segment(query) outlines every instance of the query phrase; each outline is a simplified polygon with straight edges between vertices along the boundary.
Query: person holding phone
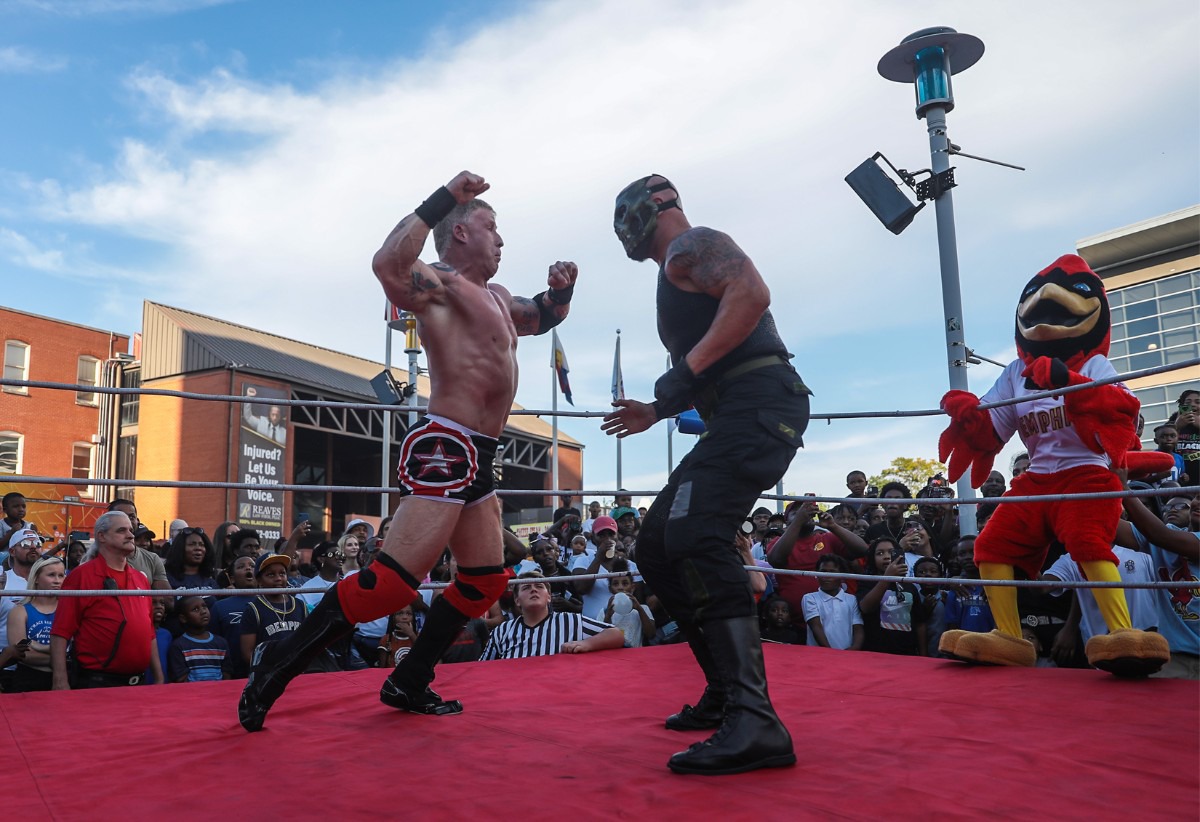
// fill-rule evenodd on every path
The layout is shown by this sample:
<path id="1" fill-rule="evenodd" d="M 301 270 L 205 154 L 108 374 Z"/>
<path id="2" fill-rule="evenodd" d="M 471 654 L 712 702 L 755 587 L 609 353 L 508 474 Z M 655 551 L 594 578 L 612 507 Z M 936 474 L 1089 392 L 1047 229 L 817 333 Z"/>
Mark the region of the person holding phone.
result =
<path id="1" fill-rule="evenodd" d="M 1182 457 L 1186 477 L 1181 476 L 1179 484 L 1189 487 L 1200 486 L 1200 391 L 1190 389 L 1182 392 L 1177 403 L 1177 410 L 1172 416 L 1169 421 L 1175 425 L 1178 436 L 1175 446 L 1175 453 Z"/>

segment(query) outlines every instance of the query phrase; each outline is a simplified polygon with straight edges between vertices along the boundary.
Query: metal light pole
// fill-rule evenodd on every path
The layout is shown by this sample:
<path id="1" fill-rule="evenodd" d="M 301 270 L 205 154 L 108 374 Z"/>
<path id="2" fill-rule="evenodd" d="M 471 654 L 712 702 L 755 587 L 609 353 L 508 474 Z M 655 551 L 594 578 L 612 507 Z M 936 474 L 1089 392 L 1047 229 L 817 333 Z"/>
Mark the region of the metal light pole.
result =
<path id="1" fill-rule="evenodd" d="M 887 80 L 914 84 L 916 96 L 916 116 L 925 119 L 929 137 L 932 176 L 929 182 L 935 203 L 950 389 L 968 390 L 967 364 L 952 195 L 953 171 L 950 166 L 950 141 L 947 134 L 946 115 L 954 106 L 950 75 L 966 70 L 980 59 L 984 51 L 984 44 L 980 39 L 948 27 L 933 27 L 918 31 L 903 39 L 900 44 L 885 54 L 878 63 L 878 73 Z M 973 504 L 960 511 L 959 528 L 962 535 L 975 533 Z M 968 478 L 965 474 L 957 483 L 957 496 L 964 499 L 975 497 Z"/>

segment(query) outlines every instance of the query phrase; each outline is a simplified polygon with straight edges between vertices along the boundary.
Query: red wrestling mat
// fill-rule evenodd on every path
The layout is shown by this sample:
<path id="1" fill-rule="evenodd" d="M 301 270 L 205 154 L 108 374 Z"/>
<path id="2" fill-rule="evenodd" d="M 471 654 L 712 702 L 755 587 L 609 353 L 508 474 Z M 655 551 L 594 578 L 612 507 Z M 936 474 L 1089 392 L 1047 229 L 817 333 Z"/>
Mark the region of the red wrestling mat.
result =
<path id="1" fill-rule="evenodd" d="M 1115 818 L 1188 818 L 1200 802 L 1200 685 L 1175 680 L 1120 681 L 1100 672 L 974 668 L 950 662 L 784 646 L 766 648 L 773 697 L 796 741 L 798 766 L 727 777 L 677 776 L 664 767 L 670 754 L 702 736 L 665 731 L 662 718 L 699 694 L 701 679 L 684 645 L 583 655 L 441 666 L 437 686 L 443 695 L 464 700 L 466 712 L 454 717 L 423 717 L 394 712 L 375 700 L 384 670 L 304 676 L 295 681 L 258 734 L 245 734 L 235 721 L 239 682 L 0 696 L 0 750 L 7 751 L 4 812 L 8 819 L 268 819 L 647 819 L 669 814 L 676 819 L 796 819 L 826 814 L 841 818 Z"/>

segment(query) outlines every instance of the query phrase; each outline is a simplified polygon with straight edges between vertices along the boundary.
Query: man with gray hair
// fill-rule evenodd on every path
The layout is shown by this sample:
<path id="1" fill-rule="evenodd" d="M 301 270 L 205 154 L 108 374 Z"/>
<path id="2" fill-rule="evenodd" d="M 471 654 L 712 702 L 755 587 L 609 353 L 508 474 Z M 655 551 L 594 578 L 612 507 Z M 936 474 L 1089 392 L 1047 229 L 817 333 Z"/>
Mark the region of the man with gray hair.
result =
<path id="1" fill-rule="evenodd" d="M 51 632 L 50 648 L 53 690 L 140 685 L 148 667 L 156 685 L 164 681 L 152 617 L 151 598 L 144 597 L 94 596 L 90 597 L 65 597 L 60 600 Z M 133 526 L 130 519 L 124 512 L 112 511 L 101 516 L 93 527 L 97 556 L 72 571 L 63 584 L 63 590 L 150 590 L 149 582 L 144 574 L 129 564 L 128 560 L 135 550 Z M 66 648 L 72 638 L 75 642 L 76 677 L 73 683 L 68 676 Z"/>

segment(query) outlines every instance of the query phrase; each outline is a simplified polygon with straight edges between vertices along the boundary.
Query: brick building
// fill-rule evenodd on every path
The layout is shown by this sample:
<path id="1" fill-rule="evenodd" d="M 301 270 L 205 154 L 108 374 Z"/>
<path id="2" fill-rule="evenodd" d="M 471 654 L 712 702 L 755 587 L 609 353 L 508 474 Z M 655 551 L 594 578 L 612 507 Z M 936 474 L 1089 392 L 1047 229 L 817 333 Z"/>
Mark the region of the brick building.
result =
<path id="1" fill-rule="evenodd" d="M 382 486 L 385 417 L 391 416 L 388 484 L 393 486 L 399 444 L 407 428 L 407 413 L 384 414 L 382 407 L 360 410 L 272 406 L 271 398 L 380 404 L 370 381 L 384 370 L 384 365 L 169 306 L 145 302 L 139 362 L 124 364 L 115 378 L 122 386 L 246 397 L 251 391 L 264 402 L 253 404 L 191 400 L 159 396 L 123 397 L 111 410 L 101 474 L 125 479 L 252 482 L 262 484 L 262 491 L 136 487 L 119 492 L 136 500 L 141 519 L 162 536 L 169 521 L 177 517 L 209 530 L 226 519 L 255 526 L 268 538 L 288 531 L 300 513 L 307 514 L 321 532 L 339 534 L 350 516 L 383 514 L 381 495 L 362 492 L 273 492 L 272 484 Z M 502 487 L 551 489 L 551 424 L 532 416 L 512 416 L 501 439 Z M 545 520 L 553 501 L 542 495 L 503 498 L 506 521 L 512 524 Z M 582 485 L 582 444 L 559 433 L 559 472 L 562 488 Z M 424 375 L 418 379 L 418 402 L 425 404 L 429 386 Z M 406 380 L 407 373 L 392 369 L 396 381 Z M 399 498 L 389 497 L 392 509 Z"/>
<path id="2" fill-rule="evenodd" d="M 0 385 L 0 479 L 6 474 L 87 479 L 96 476 L 96 461 L 102 439 L 100 422 L 110 399 L 97 393 Z M 114 371 L 129 358 L 129 336 L 0 306 L 0 332 L 4 345 L 4 379 L 95 385 L 102 384 L 106 372 Z M 85 483 L 61 486 L 1 483 L 5 491 L 18 490 L 30 499 L 28 518 L 46 533 L 85 525 L 95 515 L 85 503 L 93 497 L 93 489 Z M 95 491 L 103 499 L 104 490 Z"/>

